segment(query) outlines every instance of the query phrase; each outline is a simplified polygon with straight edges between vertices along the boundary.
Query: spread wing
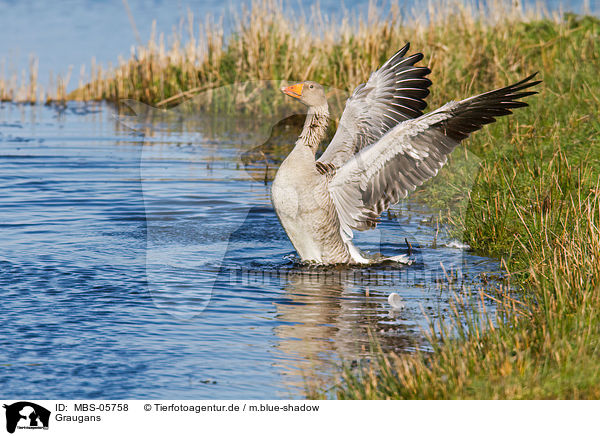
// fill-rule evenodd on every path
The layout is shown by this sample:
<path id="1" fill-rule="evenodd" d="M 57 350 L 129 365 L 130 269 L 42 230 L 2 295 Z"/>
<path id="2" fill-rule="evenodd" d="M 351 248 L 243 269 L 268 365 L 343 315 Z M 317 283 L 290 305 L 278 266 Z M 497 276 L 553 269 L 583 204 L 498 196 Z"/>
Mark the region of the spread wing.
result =
<path id="1" fill-rule="evenodd" d="M 404 57 L 409 48 L 407 44 L 394 55 L 378 70 L 372 74 L 367 82 L 358 86 L 346 103 L 336 134 L 323 154 L 318 161 L 327 166 L 340 167 L 356 153 L 365 147 L 374 143 L 392 128 L 400 122 L 421 116 L 426 104 L 423 100 L 429 93 L 430 80 L 424 77 L 431 72 L 428 68 L 415 66 L 423 57 L 422 53 L 418 53 L 408 57 Z"/>
<path id="2" fill-rule="evenodd" d="M 492 91 L 457 102 L 451 102 L 434 111 L 415 119 L 405 121 L 390 131 L 377 142 L 359 152 L 337 171 L 330 183 L 329 189 L 340 218 L 343 238 L 352 239 L 352 229 L 365 230 L 376 226 L 381 213 L 436 174 L 446 161 L 449 153 L 464 139 L 484 125 L 495 121 L 497 117 L 510 114 L 512 109 L 528 105 L 518 99 L 537 93 L 523 90 L 541 82 L 531 80 L 537 73 L 513 85 Z"/>

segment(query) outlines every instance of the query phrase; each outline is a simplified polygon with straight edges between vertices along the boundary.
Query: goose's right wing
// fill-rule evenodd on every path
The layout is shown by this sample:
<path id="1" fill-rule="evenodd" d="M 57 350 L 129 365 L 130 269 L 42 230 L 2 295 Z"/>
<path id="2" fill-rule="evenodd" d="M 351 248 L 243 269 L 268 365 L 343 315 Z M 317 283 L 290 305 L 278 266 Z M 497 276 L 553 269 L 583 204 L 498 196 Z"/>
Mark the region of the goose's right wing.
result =
<path id="1" fill-rule="evenodd" d="M 436 174 L 446 161 L 448 155 L 461 141 L 486 124 L 494 122 L 496 117 L 511 114 L 511 109 L 528 105 L 518 99 L 537 93 L 523 90 L 541 82 L 531 80 L 535 74 L 515 84 L 457 102 L 451 102 L 438 109 L 419 118 L 404 122 L 389 132 L 375 144 L 362 150 L 337 171 L 328 186 L 341 222 L 342 236 L 346 239 L 352 239 L 352 229 L 365 230 L 376 226 L 381 213 Z"/>
<path id="2" fill-rule="evenodd" d="M 431 72 L 428 68 L 414 65 L 424 57 L 420 52 L 404 58 L 409 48 L 407 44 L 394 55 L 378 70 L 372 74 L 367 82 L 358 86 L 347 101 L 335 135 L 326 150 L 318 160 L 321 166 L 339 168 L 356 153 L 365 147 L 374 143 L 388 131 L 400 122 L 421 116 L 426 106 L 424 99 L 429 93 L 430 80 L 424 77 Z"/>

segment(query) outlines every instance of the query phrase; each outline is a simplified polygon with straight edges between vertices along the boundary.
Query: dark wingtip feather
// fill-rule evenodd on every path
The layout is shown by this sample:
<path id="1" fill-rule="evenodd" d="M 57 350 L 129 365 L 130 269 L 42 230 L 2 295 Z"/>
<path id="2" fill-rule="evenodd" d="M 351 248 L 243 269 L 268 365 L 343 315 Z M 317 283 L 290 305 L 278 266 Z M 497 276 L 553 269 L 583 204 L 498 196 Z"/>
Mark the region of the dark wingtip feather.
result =
<path id="1" fill-rule="evenodd" d="M 534 78 L 535 77 L 539 74 L 539 71 L 536 71 L 524 79 L 520 82 L 518 84 L 527 82 Z M 536 82 L 539 83 L 542 81 L 540 80 Z"/>
<path id="2" fill-rule="evenodd" d="M 425 56 L 421 53 L 415 53 L 404 60 L 403 63 L 405 63 L 413 65 L 418 62 L 422 60 L 424 57 Z"/>
<path id="3" fill-rule="evenodd" d="M 510 97 L 512 99 L 518 99 L 526 97 L 532 95 L 538 94 L 538 91 L 526 91 L 528 92 L 523 92 L 515 94 L 511 94 Z"/>
<path id="4" fill-rule="evenodd" d="M 451 138 L 458 141 L 465 139 L 470 133 L 480 129 L 484 125 L 495 121 L 496 117 L 512 114 L 511 109 L 529 106 L 528 103 L 518 100 L 538 93 L 537 91 L 522 91 L 526 89 L 541 83 L 541 81 L 530 81 L 538 74 L 535 73 L 511 85 L 481 94 L 467 99 L 460 102 L 458 107 L 452 110 L 454 116 L 438 124 L 439 127 L 443 128 L 444 133 Z"/>
<path id="5" fill-rule="evenodd" d="M 511 91 L 511 93 L 515 93 L 516 91 L 520 91 L 542 83 L 542 80 L 530 81 L 540 73 L 536 72 L 519 81 L 504 88 L 499 89 L 500 92 L 507 91 Z M 520 94 L 519 97 L 514 98 L 520 98 Z M 527 94 L 530 95 L 532 94 Z"/>
<path id="6" fill-rule="evenodd" d="M 410 47 L 410 43 L 408 42 L 407 42 L 404 47 L 403 47 L 399 50 L 393 55 L 382 65 L 381 69 L 385 69 L 389 64 L 393 63 L 396 59 L 404 57 L 404 56 L 408 51 Z"/>

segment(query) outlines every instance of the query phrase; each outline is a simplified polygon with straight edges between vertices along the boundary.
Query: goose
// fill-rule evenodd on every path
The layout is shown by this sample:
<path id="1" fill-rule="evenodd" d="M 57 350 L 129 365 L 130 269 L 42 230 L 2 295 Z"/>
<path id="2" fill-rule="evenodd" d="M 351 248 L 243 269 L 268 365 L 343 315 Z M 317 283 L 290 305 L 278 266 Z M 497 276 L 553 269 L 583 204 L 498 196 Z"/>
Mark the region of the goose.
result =
<path id="1" fill-rule="evenodd" d="M 367 82 L 359 85 L 347 100 L 335 135 L 321 156 L 316 158 L 318 146 L 325 136 L 329 120 L 329 112 L 324 86 L 312 81 L 305 81 L 282 87 L 280 91 L 308 106 L 305 122 L 293 149 L 279 167 L 271 187 L 271 200 L 278 218 L 302 262 L 322 265 L 343 264 L 366 264 L 386 260 L 409 263 L 406 255 L 383 258 L 364 253 L 353 244 L 353 232 L 375 229 L 383 212 L 426 181 L 435 176 L 456 146 L 473 132 L 494 121 L 497 117 L 512 114 L 511 109 L 529 106 L 520 99 L 538 92 L 524 90 L 542 82 L 533 80 L 535 73 L 514 84 L 459 101 L 452 101 L 424 115 L 425 101 L 432 83 L 426 76 L 431 72 L 429 68 L 415 65 L 424 58 L 421 52 L 406 56 L 410 46 L 406 44 L 369 77 Z"/>

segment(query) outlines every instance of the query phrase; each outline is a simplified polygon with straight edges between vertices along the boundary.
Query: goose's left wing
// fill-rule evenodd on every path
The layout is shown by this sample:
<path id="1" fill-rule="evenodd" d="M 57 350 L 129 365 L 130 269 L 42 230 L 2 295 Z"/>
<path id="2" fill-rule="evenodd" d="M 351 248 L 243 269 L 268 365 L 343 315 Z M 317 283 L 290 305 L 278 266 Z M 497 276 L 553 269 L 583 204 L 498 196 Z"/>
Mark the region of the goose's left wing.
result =
<path id="1" fill-rule="evenodd" d="M 513 85 L 482 94 L 457 102 L 450 102 L 440 108 L 421 117 L 403 122 L 390 131 L 374 144 L 362 150 L 349 160 L 339 169 L 330 182 L 329 189 L 340 218 L 343 236 L 347 239 L 352 239 L 352 229 L 363 230 L 374 228 L 379 221 L 379 217 L 390 205 L 395 203 L 436 174 L 446 161 L 449 153 L 464 139 L 484 125 L 495 121 L 496 117 L 511 114 L 511 109 L 527 106 L 527 103 L 517 100 L 537 92 L 523 90 L 541 82 L 532 80 L 536 73 Z"/>
<path id="2" fill-rule="evenodd" d="M 357 152 L 380 139 L 383 135 L 402 121 L 421 116 L 427 105 L 424 100 L 429 93 L 430 80 L 425 77 L 431 71 L 426 67 L 415 66 L 424 56 L 418 53 L 405 57 L 410 47 L 408 43 L 371 75 L 368 81 L 358 86 L 347 101 L 335 135 L 318 162 L 323 167 L 339 168 Z"/>

